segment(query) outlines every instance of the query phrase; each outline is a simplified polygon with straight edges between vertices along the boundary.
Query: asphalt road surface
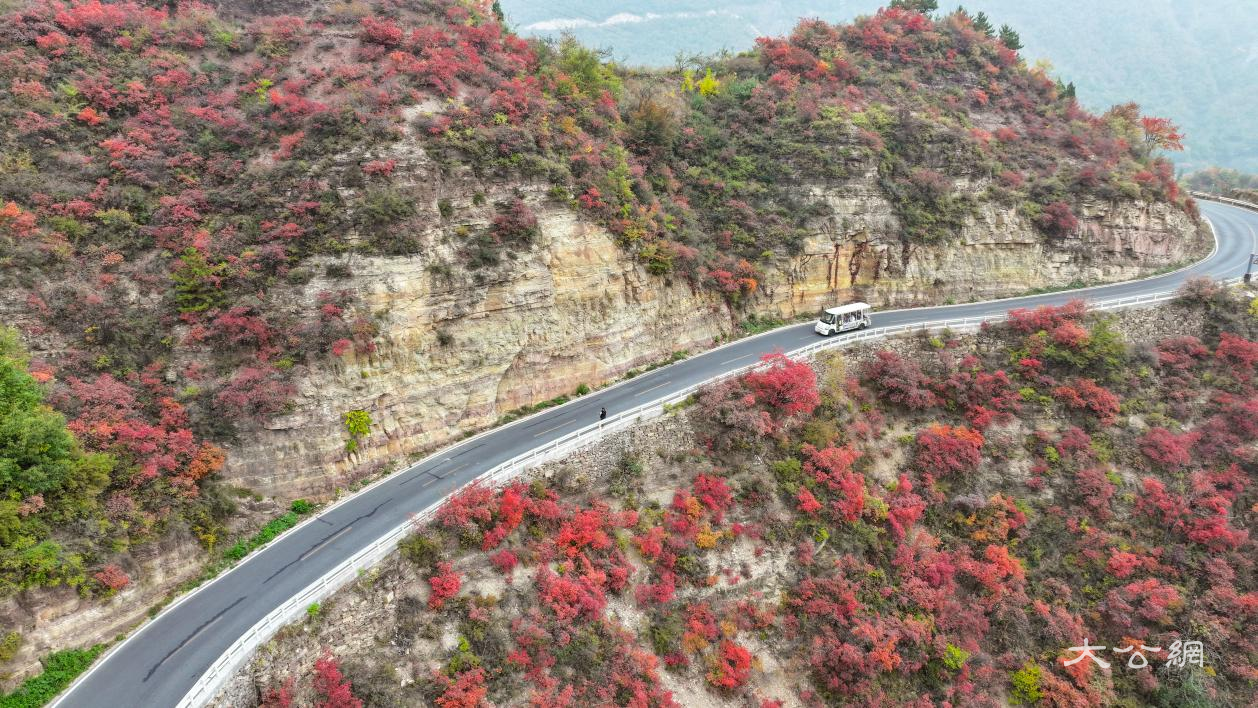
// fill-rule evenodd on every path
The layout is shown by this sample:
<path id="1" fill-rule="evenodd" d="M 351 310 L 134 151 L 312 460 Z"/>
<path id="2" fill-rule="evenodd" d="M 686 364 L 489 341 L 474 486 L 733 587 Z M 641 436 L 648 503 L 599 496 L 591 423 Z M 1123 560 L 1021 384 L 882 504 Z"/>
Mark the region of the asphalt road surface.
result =
<path id="1" fill-rule="evenodd" d="M 346 559 L 406 521 L 408 514 L 420 511 L 493 466 L 597 420 L 601 406 L 613 414 L 644 404 L 754 361 L 762 354 L 778 350 L 788 352 L 818 340 L 811 323 L 784 327 L 766 335 L 744 340 L 634 378 L 619 386 L 595 393 L 452 447 L 368 489 L 281 538 L 179 604 L 169 608 L 110 653 L 55 703 L 59 708 L 144 707 L 176 706 L 201 675 L 244 633 L 266 615 Z M 996 314 L 1018 307 L 1058 304 L 1080 297 L 1096 301 L 1171 290 L 1191 276 L 1234 277 L 1245 273 L 1247 256 L 1257 250 L 1258 213 L 1203 200 L 1201 209 L 1214 225 L 1218 238 L 1218 250 L 1210 257 L 1185 270 L 1155 278 L 1069 292 L 978 303 L 873 313 L 873 327 Z"/>

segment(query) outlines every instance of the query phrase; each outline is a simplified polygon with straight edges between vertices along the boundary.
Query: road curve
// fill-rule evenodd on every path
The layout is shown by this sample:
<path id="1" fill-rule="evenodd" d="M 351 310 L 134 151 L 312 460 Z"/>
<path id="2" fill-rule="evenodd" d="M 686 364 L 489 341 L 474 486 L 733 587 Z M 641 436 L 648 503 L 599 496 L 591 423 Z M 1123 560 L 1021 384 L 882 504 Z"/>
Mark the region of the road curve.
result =
<path id="1" fill-rule="evenodd" d="M 791 351 L 817 340 L 810 324 L 788 326 L 693 357 L 458 444 L 358 494 L 284 536 L 205 587 L 168 608 L 118 646 L 53 703 L 59 708 L 176 706 L 200 677 L 235 641 L 269 613 L 355 553 L 404 523 L 410 513 L 418 512 L 495 465 L 595 421 L 601 406 L 613 413 L 645 404 L 754 361 L 762 354 L 776 350 Z M 1077 298 L 1097 301 L 1172 290 L 1189 277 L 1231 278 L 1244 274 L 1248 254 L 1258 250 L 1258 213 L 1203 200 L 1201 210 L 1214 226 L 1219 246 L 1210 257 L 1181 271 L 1153 278 L 1067 292 L 968 304 L 873 313 L 876 327 L 997 314 L 1016 307 L 1058 304 Z"/>

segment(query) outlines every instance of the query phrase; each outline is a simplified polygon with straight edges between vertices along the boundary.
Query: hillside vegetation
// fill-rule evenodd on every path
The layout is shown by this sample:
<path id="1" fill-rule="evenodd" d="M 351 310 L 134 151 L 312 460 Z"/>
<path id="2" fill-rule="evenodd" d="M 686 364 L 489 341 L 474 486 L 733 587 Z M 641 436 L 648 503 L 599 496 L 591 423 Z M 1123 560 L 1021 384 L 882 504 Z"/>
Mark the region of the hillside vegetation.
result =
<path id="1" fill-rule="evenodd" d="M 1254 703 L 1258 646 L 1249 630 L 1258 617 L 1254 551 L 1258 309 L 1212 285 L 1198 281 L 1159 316 L 1127 321 L 1086 314 L 1081 303 L 1010 312 L 1009 322 L 970 336 L 897 341 L 850 361 L 840 352 L 817 366 L 770 355 L 761 370 L 702 391 L 688 414 L 691 434 L 678 449 L 632 449 L 605 478 L 592 478 L 581 457 L 528 484 L 464 489 L 401 545 L 400 554 L 313 611 L 258 657 L 249 671 L 265 706 L 342 697 L 340 705 L 851 705 L 1230 706 Z M 1121 329 L 1147 330 L 1193 330 L 1130 345 Z M 1086 639 L 1107 666 L 1076 658 Z M 1198 662 L 1183 657 L 1192 640 L 1204 646 Z"/>
<path id="2" fill-rule="evenodd" d="M 260 16 L 244 5 L 225 16 L 204 4 L 36 0 L 8 12 L 0 35 L 0 257 L 0 306 L 37 353 L 26 369 L 40 384 L 21 395 L 23 410 L 41 411 L 35 393 L 64 416 L 74 444 L 41 412 L 62 453 L 59 471 L 31 484 L 33 462 L 5 481 L 4 498 L 21 510 L 3 544 L 12 569 L 1 590 L 63 584 L 84 588 L 86 574 L 109 572 L 108 559 L 179 524 L 189 527 L 208 549 L 220 542 L 232 506 L 207 486 L 234 437 L 286 412 L 307 368 L 375 349 L 376 314 L 359 308 L 350 289 L 327 288 L 310 302 L 282 298 L 285 287 L 310 282 L 317 267 L 331 279 L 352 277 L 354 254 L 413 254 L 419 225 L 439 221 L 467 269 L 510 270 L 513 251 L 537 237 L 537 219 L 523 199 L 503 200 L 485 226 L 457 225 L 450 203 L 416 204 L 396 151 L 422 151 L 448 172 L 473 172 L 486 180 L 549 185 L 549 197 L 607 228 L 652 272 L 718 291 L 735 304 L 756 297 L 762 262 L 795 251 L 819 211 L 785 185 L 843 179 L 850 159 L 871 156 L 903 227 L 903 249 L 950 240 L 980 202 L 1031 215 L 1049 240 L 1072 232 L 1079 199 L 1169 201 L 1193 212 L 1157 151 L 1178 147 L 1178 132 L 1165 120 L 1142 118 L 1132 105 L 1095 117 L 963 12 L 936 18 L 896 7 L 842 27 L 806 21 L 788 38 L 762 40 L 754 51 L 689 74 L 628 74 L 574 43 L 531 44 L 506 31 L 488 3 L 456 0 L 348 2 L 294 10 L 301 15 Z M 59 555 L 44 541 L 58 534 L 94 550 Z"/>
<path id="3" fill-rule="evenodd" d="M 1174 159 L 1182 169 L 1198 170 L 1211 164 L 1258 172 L 1258 147 L 1249 138 L 1258 128 L 1258 96 L 1250 89 L 1258 79 L 1258 51 L 1250 31 L 1255 6 L 1248 0 L 1215 0 L 1193 3 L 1170 0 L 1110 0 L 1102 4 L 1085 0 L 1064 0 L 1050 4 L 1011 0 L 968 0 L 960 4 L 973 13 L 984 12 L 996 25 L 1007 24 L 1020 33 L 1028 62 L 1050 61 L 1056 73 L 1077 87 L 1081 104 L 1096 110 L 1132 100 L 1183 125 L 1187 133 L 1186 151 Z M 566 0 L 538 3 L 527 0 L 500 0 L 509 21 L 525 36 L 558 37 L 567 32 L 587 46 L 602 48 L 618 60 L 637 66 L 669 67 L 692 56 L 741 51 L 760 36 L 788 33 L 798 17 L 815 17 L 831 22 L 848 22 L 860 15 L 873 14 L 886 0 Z M 938 2 L 944 12 L 958 4 Z"/>

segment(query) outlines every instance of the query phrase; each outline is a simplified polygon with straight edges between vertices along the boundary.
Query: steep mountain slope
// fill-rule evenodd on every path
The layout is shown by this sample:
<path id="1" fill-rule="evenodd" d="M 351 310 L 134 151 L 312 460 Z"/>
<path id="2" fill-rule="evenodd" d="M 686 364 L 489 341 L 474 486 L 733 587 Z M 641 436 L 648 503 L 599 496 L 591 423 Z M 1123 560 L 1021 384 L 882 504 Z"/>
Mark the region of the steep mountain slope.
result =
<path id="1" fill-rule="evenodd" d="M 488 3 L 447 1 L 224 6 L 35 1 L 12 12 L 0 30 L 0 118 L 0 317 L 18 327 L 31 352 L 30 370 L 85 452 L 109 454 L 113 469 L 68 511 L 15 484 L 2 490 L 29 534 L 2 547 L 5 588 L 30 608 L 50 603 L 40 588 L 63 587 L 56 611 L 8 613 L 42 638 L 21 650 L 24 671 L 36 652 L 70 639 L 62 622 L 78 606 L 63 595 L 110 596 L 120 588 L 111 566 L 145 585 L 135 548 L 180 531 L 217 556 L 237 515 L 217 478 L 282 498 L 321 494 L 529 405 L 727 335 L 747 315 L 795 316 L 847 296 L 905 304 L 1013 293 L 1027 288 L 1132 276 L 1185 260 L 1206 247 L 1192 201 L 1183 197 L 1156 149 L 1175 146 L 1174 130 L 1127 108 L 1093 117 L 961 13 L 937 20 L 895 9 L 846 27 L 806 22 L 792 35 L 690 74 L 618 72 L 578 45 L 534 46 L 504 31 Z M 189 575 L 186 549 L 162 582 L 173 585 Z M 136 611 L 132 585 L 105 612 Z"/>

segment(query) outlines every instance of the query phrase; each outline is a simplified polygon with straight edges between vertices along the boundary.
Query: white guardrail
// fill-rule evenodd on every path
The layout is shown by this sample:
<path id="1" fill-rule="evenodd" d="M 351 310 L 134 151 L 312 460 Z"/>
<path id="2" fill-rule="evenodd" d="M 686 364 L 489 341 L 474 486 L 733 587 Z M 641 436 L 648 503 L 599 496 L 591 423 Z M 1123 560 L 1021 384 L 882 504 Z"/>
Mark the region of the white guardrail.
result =
<path id="1" fill-rule="evenodd" d="M 1189 191 L 1189 194 L 1195 198 L 1224 203 L 1251 210 L 1258 211 L 1258 205 L 1250 202 L 1220 196 L 1208 193 L 1195 191 Z"/>
<path id="2" fill-rule="evenodd" d="M 304 615 L 311 604 L 320 601 L 358 577 L 359 572 L 381 561 L 395 549 L 399 541 L 417 525 L 426 522 L 455 490 L 345 561 L 269 614 L 238 639 L 201 677 L 180 703 L 180 707 L 196 708 L 209 702 L 243 663 L 281 627 Z M 761 365 L 758 361 L 587 426 L 497 465 L 468 483 L 502 485 L 538 464 L 559 458 L 612 434 L 666 414 L 665 406 L 682 402 L 704 387 L 742 374 Z M 988 316 L 944 320 L 871 329 L 824 339 L 788 353 L 792 358 L 809 357 L 819 352 L 896 335 L 943 330 L 964 331 L 978 329 L 983 323 L 1004 321 L 1007 315 L 1001 313 Z M 1111 310 L 1150 305 L 1171 300 L 1175 295 L 1173 290 L 1092 303 L 1091 310 Z M 1242 280 L 1236 277 L 1223 283 L 1230 284 Z"/>

